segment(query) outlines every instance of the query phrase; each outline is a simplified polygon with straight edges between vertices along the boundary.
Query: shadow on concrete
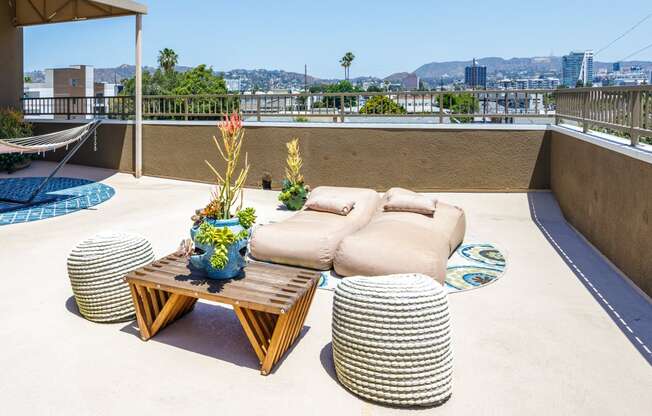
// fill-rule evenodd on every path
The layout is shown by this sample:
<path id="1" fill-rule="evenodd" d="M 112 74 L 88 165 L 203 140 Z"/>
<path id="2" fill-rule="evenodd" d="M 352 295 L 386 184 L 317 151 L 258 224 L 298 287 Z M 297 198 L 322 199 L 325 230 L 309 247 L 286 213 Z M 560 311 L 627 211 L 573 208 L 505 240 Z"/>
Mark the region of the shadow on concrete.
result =
<path id="1" fill-rule="evenodd" d="M 531 218 L 552 246 L 587 290 L 645 359 L 652 365 L 652 305 L 647 298 L 615 269 L 607 260 L 567 223 L 552 192 L 530 192 L 528 198 Z"/>
<path id="2" fill-rule="evenodd" d="M 164 328 L 147 342 L 158 342 L 188 351 L 231 363 L 243 367 L 258 371 L 260 370 L 260 364 L 237 318 L 232 309 L 219 305 L 201 302 L 197 302 L 193 310 L 175 322 Z M 304 326 L 294 344 L 279 361 L 271 373 L 274 373 L 305 335 L 310 327 Z M 122 332 L 130 334 L 140 339 L 140 334 L 137 322 L 133 321 L 122 328 Z"/>
<path id="3" fill-rule="evenodd" d="M 81 314 L 80 312 L 74 296 L 71 296 L 66 300 L 65 305 L 66 309 L 71 313 L 83 319 L 85 319 Z"/>

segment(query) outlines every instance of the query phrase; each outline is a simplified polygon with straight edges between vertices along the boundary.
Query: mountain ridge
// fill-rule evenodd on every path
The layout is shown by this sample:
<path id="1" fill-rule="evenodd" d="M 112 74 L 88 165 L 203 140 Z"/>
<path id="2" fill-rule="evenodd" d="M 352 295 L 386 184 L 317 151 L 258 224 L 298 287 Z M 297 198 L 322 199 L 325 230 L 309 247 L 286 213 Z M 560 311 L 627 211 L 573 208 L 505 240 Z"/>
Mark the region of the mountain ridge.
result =
<path id="1" fill-rule="evenodd" d="M 555 74 L 560 75 L 562 58 L 557 56 L 545 57 L 515 57 L 506 59 L 499 57 L 485 57 L 477 59 L 478 63 L 487 67 L 488 74 L 508 76 L 528 76 L 536 74 Z M 234 78 L 247 79 L 250 85 L 260 88 L 270 88 L 301 87 L 304 83 L 304 74 L 280 69 L 245 69 L 241 68 L 227 71 L 213 71 L 217 74 L 221 74 L 226 78 Z M 361 76 L 350 79 L 354 82 L 370 80 L 385 80 L 395 82 L 399 82 L 409 74 L 414 73 L 423 79 L 463 78 L 465 67 L 471 65 L 471 60 L 435 61 L 424 64 L 412 71 L 397 72 L 384 77 L 370 76 Z M 111 68 L 94 68 L 96 82 L 119 83 L 124 79 L 132 78 L 135 73 L 135 65 L 124 64 Z M 652 70 L 652 61 L 635 60 L 621 62 L 621 67 L 639 66 L 646 70 Z M 340 81 L 340 78 L 320 78 L 309 75 L 307 80 L 309 85 L 321 83 L 334 83 Z M 35 82 L 44 82 L 44 72 L 38 70 L 24 73 Z M 600 61 L 594 61 L 594 72 L 604 69 L 610 69 L 613 63 Z M 188 66 L 178 65 L 175 69 L 181 73 L 193 68 Z M 144 66 L 143 71 L 154 72 L 156 67 Z"/>

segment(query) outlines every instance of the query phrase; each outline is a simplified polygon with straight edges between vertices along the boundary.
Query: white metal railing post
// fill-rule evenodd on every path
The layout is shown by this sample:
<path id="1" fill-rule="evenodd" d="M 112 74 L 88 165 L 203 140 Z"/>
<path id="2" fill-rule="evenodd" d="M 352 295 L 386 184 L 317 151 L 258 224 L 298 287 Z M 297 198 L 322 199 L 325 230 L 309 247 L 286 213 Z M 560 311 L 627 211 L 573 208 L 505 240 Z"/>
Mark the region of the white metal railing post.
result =
<path id="1" fill-rule="evenodd" d="M 581 111 L 582 125 L 582 129 L 584 133 L 587 133 L 589 129 L 588 119 L 587 108 L 589 93 L 590 92 L 586 91 L 582 94 L 582 106 Z"/>
<path id="2" fill-rule="evenodd" d="M 639 90 L 630 92 L 631 98 L 631 103 L 630 107 L 631 115 L 631 119 L 630 138 L 632 146 L 637 146 L 639 142 L 640 134 L 637 129 L 641 128 L 641 93 Z"/>
<path id="3" fill-rule="evenodd" d="M 142 14 L 136 14 L 135 18 L 136 22 L 135 45 L 136 60 L 135 65 L 135 85 L 135 150 L 134 171 L 136 178 L 140 178 L 142 175 Z"/>
<path id="4" fill-rule="evenodd" d="M 439 123 L 442 124 L 443 124 L 444 114 L 444 95 L 443 93 L 439 93 L 438 97 L 439 103 Z"/>

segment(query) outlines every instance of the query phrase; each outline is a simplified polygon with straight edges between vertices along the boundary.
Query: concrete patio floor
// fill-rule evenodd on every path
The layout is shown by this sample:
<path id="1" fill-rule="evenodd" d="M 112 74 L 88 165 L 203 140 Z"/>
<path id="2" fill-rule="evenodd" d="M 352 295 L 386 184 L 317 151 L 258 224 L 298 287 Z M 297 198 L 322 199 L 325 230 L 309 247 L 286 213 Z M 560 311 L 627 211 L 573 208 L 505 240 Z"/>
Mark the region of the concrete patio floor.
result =
<path id="1" fill-rule="evenodd" d="M 652 331 L 652 305 L 614 272 L 600 271 L 600 259 L 587 244 L 574 242 L 572 253 L 594 253 L 569 263 L 531 217 L 532 200 L 542 199 L 537 217 L 558 227 L 565 226 L 550 195 L 461 193 L 437 194 L 441 199 L 459 205 L 466 211 L 468 223 L 467 241 L 494 243 L 507 253 L 508 273 L 497 282 L 480 289 L 451 295 L 455 361 L 453 397 L 440 408 L 399 409 L 375 405 L 350 394 L 335 379 L 330 350 L 331 292 L 319 289 L 299 342 L 270 376 L 262 377 L 257 370 L 257 361 L 231 309 L 208 303 L 199 303 L 194 311 L 147 342 L 140 341 L 135 323 L 101 325 L 79 317 L 66 274 L 66 256 L 77 242 L 103 230 L 121 230 L 139 233 L 151 240 L 158 257 L 170 253 L 187 234 L 192 212 L 209 200 L 209 185 L 147 177 L 137 180 L 130 175 L 79 166 L 67 166 L 60 175 L 100 180 L 116 189 L 114 198 L 89 210 L 47 220 L 0 227 L 0 398 L 4 415 L 242 414 L 247 415 L 383 415 L 417 413 L 432 415 L 649 415 L 652 410 L 652 368 L 645 353 Z M 628 307 L 627 323 L 641 342 L 639 346 L 614 319 L 569 264 L 581 264 L 584 259 Z M 261 222 L 281 219 L 289 214 L 276 208 L 276 192 L 247 190 L 247 204 L 256 207 Z M 47 173 L 53 164 L 42 162 L 13 176 L 39 176 Z M 574 237 L 559 229 L 550 231 L 568 240 Z"/>

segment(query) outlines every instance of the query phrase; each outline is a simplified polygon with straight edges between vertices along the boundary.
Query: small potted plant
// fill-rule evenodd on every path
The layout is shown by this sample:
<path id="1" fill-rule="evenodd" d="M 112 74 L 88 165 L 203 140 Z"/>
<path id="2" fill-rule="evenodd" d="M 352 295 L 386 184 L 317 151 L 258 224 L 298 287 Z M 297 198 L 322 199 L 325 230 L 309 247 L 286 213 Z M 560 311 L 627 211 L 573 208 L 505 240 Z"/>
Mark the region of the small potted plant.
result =
<path id="1" fill-rule="evenodd" d="M 24 121 L 22 113 L 18 111 L 3 107 L 0 111 L 0 139 L 27 137 L 32 135 L 32 126 Z M 36 155 L 17 153 L 8 153 L 4 154 L 0 154 L 0 171 L 4 171 L 11 173 L 29 166 Z"/>
<path id="2" fill-rule="evenodd" d="M 218 125 L 221 133 L 221 145 L 215 136 L 213 139 L 220 155 L 225 160 L 225 172 L 219 173 L 209 161 L 205 161 L 216 177 L 216 188 L 208 205 L 193 215 L 193 224 L 190 234 L 196 249 L 190 258 L 192 266 L 204 269 L 209 277 L 215 279 L 228 279 L 238 276 L 245 265 L 245 255 L 251 227 L 256 219 L 255 210 L 251 208 L 242 208 L 244 186 L 250 166 L 245 152 L 244 164 L 237 174 L 244 135 L 244 131 L 239 115 L 236 112 Z"/>
<path id="3" fill-rule="evenodd" d="M 261 183 L 262 181 L 262 189 L 265 190 L 271 190 L 272 188 L 272 178 L 271 173 L 267 172 L 263 173 Z"/>
<path id="4" fill-rule="evenodd" d="M 286 162 L 287 165 L 285 170 L 286 176 L 282 183 L 282 191 L 278 198 L 289 210 L 298 210 L 302 208 L 307 198 L 309 191 L 309 187 L 305 185 L 303 176 L 300 172 L 303 163 L 301 158 L 298 139 L 296 138 L 286 144 L 288 155 Z"/>

